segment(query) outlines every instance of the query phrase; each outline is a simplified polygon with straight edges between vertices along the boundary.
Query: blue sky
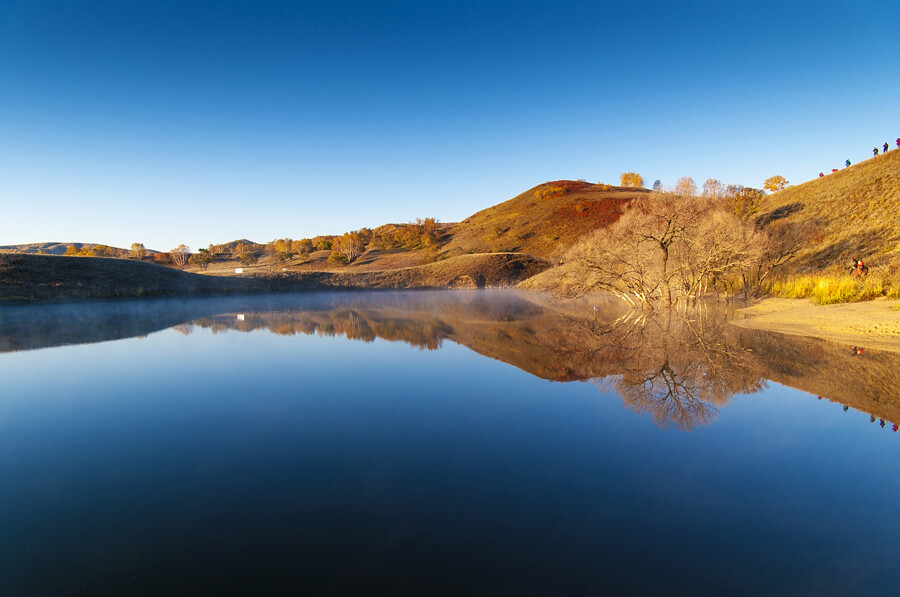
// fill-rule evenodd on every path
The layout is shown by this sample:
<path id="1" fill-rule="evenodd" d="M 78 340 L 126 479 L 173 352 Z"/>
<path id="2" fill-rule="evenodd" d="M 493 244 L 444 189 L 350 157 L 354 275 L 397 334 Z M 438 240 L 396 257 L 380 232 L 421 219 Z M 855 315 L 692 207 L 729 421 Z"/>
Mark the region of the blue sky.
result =
<path id="1" fill-rule="evenodd" d="M 861 2 L 492 2 L 362 1 L 262 2 L 212 1 L 0 0 L 0 244 L 52 241 L 98 242 L 126 247 L 136 241 L 163 251 L 185 242 L 194 248 L 245 237 L 261 242 L 280 237 L 299 238 L 427 217 L 454 222 L 548 180 L 580 178 L 615 183 L 622 171 L 640 171 L 648 185 L 657 179 L 670 186 L 683 175 L 759 187 L 767 176 L 782 174 L 795 184 L 871 155 L 872 147 L 900 137 L 900 1 L 884 0 Z"/>

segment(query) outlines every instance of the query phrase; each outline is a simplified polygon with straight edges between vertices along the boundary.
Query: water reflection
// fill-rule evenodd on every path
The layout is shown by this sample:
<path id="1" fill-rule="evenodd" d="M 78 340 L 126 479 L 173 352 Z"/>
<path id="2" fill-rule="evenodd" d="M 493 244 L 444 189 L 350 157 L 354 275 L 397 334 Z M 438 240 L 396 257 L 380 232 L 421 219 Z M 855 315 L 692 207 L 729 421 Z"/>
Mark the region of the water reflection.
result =
<path id="1" fill-rule="evenodd" d="M 645 315 L 626 311 L 618 302 L 602 300 L 557 302 L 541 295 L 512 292 L 382 292 L 378 293 L 323 293 L 295 296 L 146 301 L 6 308 L 0 311 L 0 351 L 4 352 L 139 336 L 170 328 L 188 335 L 196 328 L 219 332 L 266 330 L 274 334 L 336 336 L 369 342 L 379 339 L 404 342 L 424 350 L 438 350 L 444 340 L 451 340 L 485 356 L 508 363 L 541 378 L 556 381 L 590 380 L 604 391 L 615 391 L 630 409 L 650 416 L 658 426 L 687 430 L 710 423 L 735 395 L 755 393 L 770 379 L 870 414 L 896 430 L 895 421 L 900 421 L 900 355 L 816 340 L 741 329 L 728 324 L 729 314 L 722 304 L 702 305 L 692 310 Z"/>
<path id="2" fill-rule="evenodd" d="M 638 317 L 632 322 L 625 321 L 611 327 L 605 336 L 596 339 L 608 348 L 608 362 L 622 373 L 602 379 L 600 386 L 613 388 L 628 406 L 637 412 L 650 414 L 660 427 L 672 425 L 683 431 L 711 422 L 721 406 L 727 404 L 734 395 L 755 392 L 765 387 L 764 365 L 753 350 L 725 334 L 729 327 L 721 313 L 698 311 L 687 314 L 670 313 L 656 314 L 650 318 Z"/>

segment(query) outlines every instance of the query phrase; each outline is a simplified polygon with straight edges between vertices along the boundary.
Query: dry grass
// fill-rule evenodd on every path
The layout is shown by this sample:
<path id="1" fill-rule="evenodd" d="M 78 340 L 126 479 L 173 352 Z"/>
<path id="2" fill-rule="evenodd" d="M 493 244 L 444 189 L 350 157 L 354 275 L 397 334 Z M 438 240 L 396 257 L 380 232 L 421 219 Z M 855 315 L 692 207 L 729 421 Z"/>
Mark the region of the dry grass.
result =
<path id="1" fill-rule="evenodd" d="M 888 271 L 882 271 L 860 278 L 850 276 L 845 273 L 801 274 L 774 281 L 768 286 L 768 290 L 772 295 L 788 298 L 808 298 L 820 305 L 864 301 L 882 297 L 893 298 L 900 298 L 900 277 Z"/>

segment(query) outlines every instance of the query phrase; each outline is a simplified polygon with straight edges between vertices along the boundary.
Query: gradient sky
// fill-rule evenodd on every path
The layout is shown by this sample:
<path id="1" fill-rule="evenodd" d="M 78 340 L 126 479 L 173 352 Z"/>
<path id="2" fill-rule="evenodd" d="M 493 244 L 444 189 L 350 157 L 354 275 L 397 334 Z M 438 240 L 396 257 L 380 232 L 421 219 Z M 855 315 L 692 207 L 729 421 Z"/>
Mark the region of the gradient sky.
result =
<path id="1" fill-rule="evenodd" d="M 900 137 L 900 8 L 898 0 L 779 2 L 544 2 L 331 0 L 299 2 L 152 0 L 0 0 L 0 245 L 43 241 L 96 242 L 125 247 L 136 241 L 163 251 L 185 242 L 194 249 L 243 237 L 262 242 L 281 237 L 301 238 L 429 216 L 451 223 L 548 180 L 579 179 L 616 183 L 622 171 L 640 171 L 648 186 L 657 178 L 670 187 L 683 175 L 759 187 L 767 176 L 782 174 L 795 184 L 872 155 L 872 147 Z"/>

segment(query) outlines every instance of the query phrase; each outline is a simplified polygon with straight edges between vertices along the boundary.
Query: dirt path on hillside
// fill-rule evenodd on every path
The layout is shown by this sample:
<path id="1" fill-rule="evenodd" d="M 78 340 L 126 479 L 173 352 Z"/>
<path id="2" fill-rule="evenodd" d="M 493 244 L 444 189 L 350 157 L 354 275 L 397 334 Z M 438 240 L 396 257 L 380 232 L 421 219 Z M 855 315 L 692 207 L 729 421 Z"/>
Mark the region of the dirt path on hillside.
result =
<path id="1" fill-rule="evenodd" d="M 820 306 L 803 299 L 767 298 L 751 306 L 737 310 L 737 318 L 730 323 L 745 328 L 822 338 L 861 347 L 900 352 L 900 301 L 882 299 L 866 302 L 850 303 Z"/>

